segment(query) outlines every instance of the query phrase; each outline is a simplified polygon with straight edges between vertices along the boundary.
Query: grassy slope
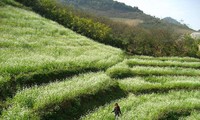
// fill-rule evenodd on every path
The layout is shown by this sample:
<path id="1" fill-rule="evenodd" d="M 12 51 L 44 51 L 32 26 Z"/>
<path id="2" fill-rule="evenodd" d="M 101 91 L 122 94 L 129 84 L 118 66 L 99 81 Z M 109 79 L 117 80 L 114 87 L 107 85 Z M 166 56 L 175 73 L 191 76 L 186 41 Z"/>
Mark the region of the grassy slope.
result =
<path id="1" fill-rule="evenodd" d="M 134 56 L 128 57 L 122 62 L 124 56 L 121 50 L 94 42 L 67 29 L 52 21 L 43 18 L 33 12 L 10 6 L 0 6 L 0 35 L 2 36 L 0 39 L 0 84 L 2 92 L 7 96 L 7 91 L 13 88 L 9 85 L 17 84 L 26 87 L 27 83 L 38 84 L 38 86 L 34 86 L 19 91 L 5 103 L 0 100 L 0 110 L 2 105 L 5 109 L 0 117 L 0 119 L 48 119 L 52 118 L 57 119 L 77 119 L 82 115 L 86 114 L 90 110 L 94 110 L 81 119 L 95 119 L 99 120 L 106 119 L 113 119 L 112 109 L 115 102 L 119 102 L 123 113 L 122 120 L 141 119 L 167 119 L 172 118 L 176 119 L 180 118 L 185 119 L 198 119 L 200 106 L 199 101 L 200 76 L 199 68 L 200 60 L 193 58 L 165 57 L 156 58 L 145 56 Z M 72 78 L 62 79 L 58 76 L 66 76 L 62 74 L 72 75 L 78 75 Z M 139 96 L 133 95 L 125 96 L 124 92 L 130 92 L 134 94 L 139 94 Z M 95 73 L 78 74 L 90 71 L 102 71 Z M 51 82 L 52 77 L 59 82 Z M 47 85 L 39 85 L 45 81 Z M 112 80 L 111 76 L 117 78 Z M 106 70 L 107 74 L 101 70 Z M 142 94 L 144 93 L 153 93 L 151 94 Z M 124 77 L 127 79 L 119 79 Z M 178 90 L 183 89 L 183 91 Z"/>
<path id="2" fill-rule="evenodd" d="M 167 58 L 156 58 L 145 56 L 133 56 L 128 59 L 126 59 L 122 62 L 112 67 L 107 70 L 107 74 L 112 77 L 117 78 L 119 85 L 123 90 L 133 93 L 140 96 L 133 96 L 122 99 L 120 99 L 102 107 L 99 107 L 98 109 L 83 117 L 83 119 L 94 119 L 98 120 L 105 119 L 111 120 L 114 119 L 112 114 L 110 112 L 113 108 L 114 103 L 117 102 L 121 105 L 123 113 L 121 117 L 122 120 L 130 120 L 134 119 L 143 120 L 149 119 L 149 120 L 188 119 L 199 120 L 200 100 L 199 96 L 200 84 L 199 68 L 197 67 L 199 63 L 199 59 L 187 58 L 179 58 L 175 57 Z"/>
<path id="3" fill-rule="evenodd" d="M 121 78 L 139 76 L 153 76 L 151 75 L 160 76 L 182 76 L 200 76 L 200 71 L 197 66 L 198 66 L 199 62 L 196 62 L 198 64 L 193 64 L 194 62 L 186 62 L 168 61 L 162 61 L 158 59 L 156 60 L 139 60 L 139 58 L 136 62 L 135 59 L 126 59 L 122 62 L 112 67 L 107 70 L 107 74 L 111 76 L 113 78 Z M 184 64 L 185 63 L 187 64 Z M 186 67 L 188 68 L 185 68 Z"/>
<path id="4" fill-rule="evenodd" d="M 114 102 L 118 102 L 121 106 L 123 113 L 121 120 L 157 120 L 162 119 L 167 120 L 173 120 L 178 119 L 179 116 L 175 116 L 175 118 L 172 118 L 174 116 L 170 116 L 170 113 L 179 114 L 177 113 L 188 114 L 187 111 L 191 111 L 194 109 L 199 109 L 200 107 L 200 97 L 199 99 L 200 92 L 198 91 L 193 91 L 189 92 L 185 91 L 181 91 L 177 92 L 172 92 L 165 94 L 158 94 L 144 95 L 136 96 L 132 94 L 131 94 L 126 98 L 121 99 L 113 102 L 97 109 L 96 111 L 92 112 L 86 116 L 81 118 L 84 120 L 113 120 L 114 118 L 112 113 L 111 112 L 113 108 Z M 191 117 L 195 118 L 194 119 L 194 120 L 198 120 L 198 118 L 193 115 Z M 191 113 L 194 114 L 198 114 L 196 113 Z"/>
<path id="5" fill-rule="evenodd" d="M 89 70 L 103 70 L 113 65 L 122 60 L 122 51 L 118 49 L 112 47 L 97 43 L 92 41 L 87 38 L 77 34 L 52 21 L 46 19 L 30 11 L 25 10 L 9 6 L 0 7 L 0 37 L 1 35 L 0 42 L 0 84 L 1 88 L 0 91 L 16 81 L 20 84 L 27 83 L 35 83 L 34 79 L 31 79 L 31 76 L 38 75 L 45 75 L 58 73 L 71 74 L 75 74 Z M 40 81 L 36 81 L 39 83 L 44 81 Z M 23 77 L 23 79 L 19 79 Z"/>
<path id="6" fill-rule="evenodd" d="M 53 114 L 49 111 L 56 111 L 54 107 L 57 105 L 58 107 L 63 105 L 66 104 L 66 109 L 72 109 L 74 108 L 70 108 L 70 102 L 75 99 L 82 96 L 90 95 L 95 94 L 99 91 L 108 89 L 112 87 L 116 86 L 116 82 L 111 80 L 108 76 L 102 73 L 90 73 L 88 74 L 80 75 L 80 76 L 72 78 L 73 79 L 67 79 L 61 82 L 56 82 L 43 86 L 38 87 L 36 86 L 29 89 L 26 89 L 20 92 L 18 92 L 12 101 L 12 107 L 10 107 L 7 111 L 3 113 L 2 119 L 15 119 L 13 118 L 22 119 L 28 119 L 26 118 L 35 119 L 41 119 L 41 115 L 46 114 Z M 75 111 L 78 112 L 80 111 Z M 24 114 L 19 114 L 22 113 Z"/>
<path id="7" fill-rule="evenodd" d="M 0 48 L 0 95 L 1 93 L 0 102 L 0 111 L 2 110 L 2 106 L 5 107 L 6 105 L 2 100 L 8 97 L 13 95 L 18 89 L 35 84 L 39 84 L 46 83 L 57 80 L 61 80 L 67 76 L 71 76 L 89 71 L 95 71 L 104 70 L 122 60 L 123 56 L 123 52 L 121 50 L 95 42 L 83 36 L 79 35 L 68 29 L 50 20 L 48 20 L 30 11 L 29 11 L 15 7 L 5 5 L 0 7 Z"/>
<path id="8" fill-rule="evenodd" d="M 0 38 L 1 42 L 0 46 L 1 46 L 1 66 L 0 72 L 15 74 L 18 74 L 22 72 L 30 72 L 34 71 L 39 68 L 44 70 L 46 67 L 47 71 L 52 69 L 48 67 L 52 64 L 60 65 L 59 64 L 65 65 L 65 69 L 70 67 L 69 61 L 71 65 L 78 64 L 74 66 L 88 67 L 92 64 L 94 66 L 100 68 L 106 68 L 119 61 L 120 54 L 123 52 L 117 49 L 110 47 L 94 42 L 67 29 L 49 20 L 45 19 L 34 13 L 20 9 L 11 7 L 12 6 L 7 6 L 2 8 L 0 13 L 1 17 L 1 24 L 0 28 L 2 37 Z M 104 58 L 108 58 L 105 62 Z M 87 66 L 84 65 L 90 62 Z M 58 68 L 62 66 L 58 66 L 57 70 Z"/>

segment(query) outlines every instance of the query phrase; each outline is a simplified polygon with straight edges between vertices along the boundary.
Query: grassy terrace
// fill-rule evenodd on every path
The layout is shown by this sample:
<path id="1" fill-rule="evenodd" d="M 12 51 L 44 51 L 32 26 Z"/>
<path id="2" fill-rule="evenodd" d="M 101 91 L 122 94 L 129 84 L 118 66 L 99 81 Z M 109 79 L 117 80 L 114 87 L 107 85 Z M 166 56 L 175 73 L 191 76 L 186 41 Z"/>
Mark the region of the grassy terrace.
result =
<path id="1" fill-rule="evenodd" d="M 159 77 L 155 76 L 153 77 L 142 77 L 128 78 L 120 80 L 118 80 L 120 86 L 123 90 L 135 93 L 139 93 L 157 92 L 165 92 L 175 89 L 173 90 L 177 90 L 184 89 L 191 90 L 195 89 L 200 90 L 200 77 L 196 77 L 176 76 L 163 76 Z"/>
<path id="2" fill-rule="evenodd" d="M 180 118 L 182 120 L 198 120 L 200 117 L 200 112 L 195 110 L 193 110 L 190 115 L 191 116 L 188 116 Z"/>
<path id="3" fill-rule="evenodd" d="M 193 64 L 193 62 L 191 63 L 184 64 L 184 62 L 180 63 L 182 62 L 171 61 L 168 63 L 163 62 L 156 60 L 138 60 L 137 62 L 135 59 L 133 63 L 133 60 L 129 60 L 125 59 L 124 61 L 112 67 L 107 70 L 107 74 L 114 78 L 135 77 L 133 76 L 149 76 L 153 75 L 158 76 L 196 76 L 200 76 L 200 70 L 193 67 L 198 65 Z M 182 67 L 184 66 L 187 66 L 187 68 Z M 200 63 L 194 62 L 198 64 Z M 164 66 L 166 67 L 161 67 Z M 159 62 L 156 62 L 157 61 Z"/>
<path id="4" fill-rule="evenodd" d="M 151 60 L 135 59 L 131 59 L 127 61 L 127 64 L 131 67 L 138 65 L 139 66 L 148 66 L 163 67 L 181 67 L 190 68 L 194 68 L 199 69 L 200 67 L 200 62 L 193 62 L 173 61 L 168 60 L 167 62 L 167 60 L 165 61 L 159 60 L 159 58 L 156 60 Z"/>
<path id="5" fill-rule="evenodd" d="M 104 70 L 122 60 L 122 51 L 118 49 L 108 46 L 94 42 L 87 38 L 77 34 L 52 21 L 46 19 L 30 11 L 6 5 L 0 7 L 0 46 L 0 87 L 1 85 L 0 92 L 2 94 L 7 94 L 6 92 L 13 88 L 5 89 L 11 86 L 26 84 L 25 85 L 33 84 L 37 83 L 38 84 L 48 82 L 52 79 L 78 74 L 82 72 Z"/>
<path id="6" fill-rule="evenodd" d="M 199 120 L 200 98 L 198 97 L 200 88 L 200 72 L 198 68 L 199 63 L 196 59 L 188 58 L 184 59 L 172 58 L 168 60 L 164 60 L 160 58 L 146 57 L 147 56 L 136 58 L 132 57 L 130 59 L 126 59 L 122 62 L 117 64 L 106 71 L 108 75 L 117 80 L 121 89 L 125 91 L 133 93 L 139 96 L 131 95 L 129 97 L 117 100 L 96 110 L 85 116 L 81 119 L 94 119 L 99 120 L 103 119 L 110 120 L 114 119 L 113 114 L 108 112 L 112 111 L 114 103 L 117 102 L 121 105 L 122 110 L 124 112 L 120 119 L 125 120 L 152 120 L 181 119 L 188 119 Z"/>
<path id="7" fill-rule="evenodd" d="M 83 105 L 82 106 L 81 101 L 77 101 L 82 97 L 86 98 L 87 96 L 92 97 L 95 101 L 95 98 L 98 98 L 99 102 L 104 102 L 105 99 L 106 100 L 111 99 L 112 101 L 112 97 L 116 99 L 116 96 L 112 96 L 107 92 L 113 92 L 112 89 L 113 88 L 117 89 L 117 82 L 112 80 L 106 75 L 104 73 L 100 72 L 101 73 L 90 73 L 81 75 L 70 79 L 66 79 L 61 82 L 56 82 L 43 86 L 36 86 L 28 89 L 24 89 L 24 90 L 17 93 L 10 103 L 10 109 L 9 107 L 7 111 L 4 111 L 1 118 L 4 119 L 42 119 L 44 116 L 46 120 L 48 116 L 51 116 L 50 119 L 53 119 L 52 117 L 56 117 L 54 119 L 71 119 L 72 113 L 77 118 L 79 113 L 84 111 L 82 107 L 87 107 Z M 53 116 L 51 115 L 57 112 L 58 112 L 59 115 L 59 111 L 63 106 L 65 106 L 63 111 L 66 112 L 66 110 L 68 110 L 65 116 L 60 115 L 62 116 L 56 115 L 58 116 Z M 101 96 L 94 96 L 97 94 L 101 92 L 99 91 L 106 91 L 104 96 L 104 100 L 102 100 L 100 101 Z M 108 94 L 110 98 L 106 99 L 106 98 L 106 94 Z M 92 101 L 89 103 L 92 104 Z"/>
<path id="8" fill-rule="evenodd" d="M 187 62 L 200 62 L 200 59 L 196 58 L 186 57 L 159 57 L 145 56 L 130 56 L 127 58 L 132 59 L 136 59 L 151 60 L 155 60 L 168 61 L 172 61 Z"/>
<path id="9" fill-rule="evenodd" d="M 87 115 L 82 117 L 82 120 L 113 120 L 114 118 L 113 113 L 110 113 L 112 112 L 114 103 L 117 102 L 121 105 L 121 109 L 123 112 L 123 116 L 122 114 L 121 120 L 151 120 L 172 119 L 178 119 L 182 117 L 190 119 L 191 118 L 194 120 L 199 120 L 198 116 L 199 112 L 198 111 L 194 112 L 194 110 L 199 110 L 200 108 L 200 92 L 198 91 L 189 91 L 191 92 L 184 91 L 174 92 L 172 91 L 166 94 L 153 94 L 136 96 L 132 94 L 131 94 L 126 98 L 120 99 L 113 102 L 104 106 L 100 107 L 96 110 L 92 112 Z M 189 117 L 184 117 L 184 116 L 188 116 Z"/>

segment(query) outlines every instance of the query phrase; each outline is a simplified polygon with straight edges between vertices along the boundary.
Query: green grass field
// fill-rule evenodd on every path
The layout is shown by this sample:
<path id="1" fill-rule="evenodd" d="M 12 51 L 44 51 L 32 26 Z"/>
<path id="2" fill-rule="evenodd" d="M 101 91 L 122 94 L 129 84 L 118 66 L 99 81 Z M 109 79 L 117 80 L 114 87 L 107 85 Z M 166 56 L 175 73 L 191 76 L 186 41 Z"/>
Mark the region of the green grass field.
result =
<path id="1" fill-rule="evenodd" d="M 151 75 L 160 76 L 200 76 L 200 71 L 197 66 L 198 66 L 199 62 L 185 62 L 169 61 L 165 62 L 157 60 L 139 60 L 125 59 L 124 61 L 115 65 L 107 70 L 107 74 L 108 74 L 113 78 L 118 78 L 140 76 L 153 76 Z M 194 64 L 195 63 L 197 64 Z"/>
<path id="2" fill-rule="evenodd" d="M 5 6 L 0 8 L 0 24 L 1 22 L 0 29 L 0 50 L 1 48 L 0 55 L 0 87 L 1 85 L 0 93 L 4 94 L 4 89 L 10 85 L 17 84 L 27 84 L 48 82 L 48 79 L 42 80 L 44 78 L 36 77 L 42 75 L 47 77 L 53 75 L 58 75 L 65 74 L 74 75 L 82 72 L 104 70 L 122 60 L 123 54 L 121 50 L 108 46 L 97 43 L 87 38 L 77 34 L 52 21 L 45 19 L 38 15 L 30 11 L 25 10 L 9 6 Z M 39 81 L 34 79 L 36 78 L 40 79 Z"/>
<path id="3" fill-rule="evenodd" d="M 66 79 L 61 82 L 57 82 L 51 83 L 47 85 L 38 87 L 39 86 L 35 86 L 33 87 L 28 89 L 24 89 L 23 91 L 17 93 L 13 99 L 11 103 L 12 105 L 5 113 L 4 111 L 2 118 L 6 120 L 9 114 L 9 118 L 13 119 L 17 118 L 18 119 L 29 119 L 27 118 L 33 119 L 38 118 L 36 119 L 41 119 L 41 113 L 48 114 L 46 111 L 50 111 L 52 112 L 56 111 L 55 105 L 56 106 L 58 107 L 71 102 L 75 99 L 79 97 L 84 96 L 93 95 L 100 91 L 105 91 L 105 90 L 116 86 L 116 81 L 111 80 L 108 76 L 102 73 L 90 73 L 82 75 L 75 77 L 71 79 Z M 67 104 L 65 109 L 72 109 Z"/>
<path id="4" fill-rule="evenodd" d="M 116 102 L 120 105 L 122 113 L 119 120 L 199 120 L 200 116 L 200 59 L 187 57 L 162 57 L 140 56 L 127 56 L 122 50 L 95 42 L 64 27 L 33 12 L 24 6 L 10 0 L 11 5 L 7 5 L 8 3 L 0 2 L 0 96 L 0 120 L 53 120 L 57 119 L 62 120 L 72 120 L 76 119 L 87 120 L 114 120 L 114 115 L 112 111 Z"/>
<path id="5" fill-rule="evenodd" d="M 114 103 L 117 102 L 120 104 L 123 112 L 123 114 L 120 119 L 123 120 L 150 120 L 171 119 L 177 119 L 184 116 L 188 116 L 188 114 L 194 110 L 199 110 L 200 106 L 200 102 L 199 98 L 200 92 L 198 91 L 189 91 L 191 92 L 183 91 L 175 92 L 177 91 L 171 91 L 171 92 L 164 94 L 158 94 L 142 95 L 136 96 L 132 94 L 130 94 L 127 98 L 123 98 L 113 102 L 104 106 L 100 107 L 94 111 L 83 117 L 81 118 L 84 120 L 94 120 L 92 119 L 101 120 L 112 120 L 114 119 L 113 114 L 109 111 L 112 111 Z M 200 113 L 197 111 L 190 116 L 191 117 L 195 119 L 193 120 L 197 120 L 200 119 L 194 115 Z"/>

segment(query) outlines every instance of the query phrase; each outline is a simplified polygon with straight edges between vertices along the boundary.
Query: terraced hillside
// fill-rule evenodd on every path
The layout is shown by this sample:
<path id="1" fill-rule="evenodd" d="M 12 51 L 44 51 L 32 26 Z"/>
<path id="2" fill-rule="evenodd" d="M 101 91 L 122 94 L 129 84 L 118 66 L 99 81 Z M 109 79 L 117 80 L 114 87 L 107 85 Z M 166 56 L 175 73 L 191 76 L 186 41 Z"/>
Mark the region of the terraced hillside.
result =
<path id="1" fill-rule="evenodd" d="M 70 77 L 81 73 L 101 71 L 104 70 L 122 60 L 123 54 L 121 50 L 95 42 L 83 36 L 77 34 L 52 21 L 46 19 L 30 11 L 6 5 L 0 7 L 0 48 L 0 82 L 1 106 L 6 104 L 1 103 L 3 100 L 14 95 L 16 91 L 22 88 L 32 86 L 36 84 L 41 85 L 45 83 L 49 83 L 55 81 L 60 81 L 67 77 Z"/>
<path id="2" fill-rule="evenodd" d="M 120 63 L 108 69 L 106 72 L 113 80 L 117 81 L 120 88 L 128 93 L 126 97 L 119 99 L 100 107 L 86 115 L 80 119 L 87 120 L 112 120 L 114 119 L 112 111 L 113 107 L 116 102 L 121 106 L 122 112 L 121 120 L 200 120 L 200 85 L 199 67 L 197 67 L 200 63 L 198 59 L 188 58 L 180 58 L 176 57 L 166 58 L 157 58 L 141 56 L 133 56 Z"/>
<path id="3" fill-rule="evenodd" d="M 28 10 L 7 5 L 2 5 L 0 8 L 0 84 L 0 120 L 41 120 L 39 119 L 53 120 L 57 119 L 62 120 L 87 119 L 96 120 L 114 120 L 114 116 L 112 112 L 114 103 L 118 102 L 121 108 L 122 112 L 121 120 L 199 120 L 200 116 L 200 60 L 195 58 L 165 57 L 129 56 L 125 55 L 121 50 L 95 42 L 83 36 L 77 34 L 52 21 L 46 19 Z"/>

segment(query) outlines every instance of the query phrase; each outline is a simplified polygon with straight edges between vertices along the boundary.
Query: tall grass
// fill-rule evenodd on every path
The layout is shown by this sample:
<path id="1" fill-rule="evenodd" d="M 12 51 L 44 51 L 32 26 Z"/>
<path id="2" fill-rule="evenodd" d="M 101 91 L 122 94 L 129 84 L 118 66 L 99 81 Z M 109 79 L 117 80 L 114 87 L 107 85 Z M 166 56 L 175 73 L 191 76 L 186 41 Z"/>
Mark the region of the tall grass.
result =
<path id="1" fill-rule="evenodd" d="M 200 116 L 200 111 L 196 110 L 193 110 L 190 115 L 191 116 L 181 117 L 180 120 L 199 120 Z"/>
<path id="2" fill-rule="evenodd" d="M 145 67 L 138 66 L 131 68 L 131 70 L 134 76 L 135 75 L 142 75 L 146 76 L 147 74 L 147 76 L 152 75 L 177 75 L 192 76 L 200 76 L 200 70 L 188 68 L 179 68 L 163 67 Z"/>
<path id="3" fill-rule="evenodd" d="M 146 78 L 141 77 L 129 78 L 121 80 L 119 80 L 119 84 L 122 89 L 130 92 L 137 93 L 157 92 L 166 92 L 170 90 L 181 90 L 179 89 L 191 90 L 195 89 L 199 90 L 200 88 L 200 77 L 197 77 L 190 79 L 190 77 L 169 77 L 165 76 L 167 77 L 151 77 L 150 79 L 152 80 L 154 78 L 158 80 L 155 80 L 160 82 L 145 81 L 148 80 L 148 77 Z M 162 80 L 162 78 L 164 79 L 166 80 Z M 172 80 L 169 80 L 170 79 Z"/>
<path id="4" fill-rule="evenodd" d="M 131 69 L 126 63 L 127 60 L 124 60 L 124 61 L 112 67 L 107 70 L 107 74 L 114 78 L 121 78 L 137 76 L 153 76 L 151 75 L 160 76 L 170 76 L 168 75 L 177 76 L 200 76 L 200 70 L 191 68 L 172 67 L 162 67 L 140 66 L 133 66 Z"/>
<path id="5" fill-rule="evenodd" d="M 15 4 L 20 7 L 17 3 L 12 0 L 3 0 L 0 4 L 0 64 L 0 113 L 4 108 L 0 119 L 22 120 L 33 119 L 77 119 L 82 115 L 96 107 L 97 109 L 82 117 L 82 119 L 113 120 L 114 116 L 112 112 L 115 101 L 120 103 L 123 114 L 120 119 L 127 120 L 137 120 L 149 119 L 151 120 L 172 118 L 177 119 L 198 119 L 200 106 L 200 78 L 199 59 L 186 57 L 182 58 L 176 57 L 160 57 L 158 58 L 146 56 L 130 56 L 122 62 L 124 58 L 123 52 L 119 49 L 97 43 L 83 36 L 77 34 L 52 21 L 44 18 L 30 11 L 10 6 L 5 4 Z M 159 92 L 156 94 L 145 94 L 137 96 L 131 94 L 126 98 L 118 99 L 125 96 L 127 92 L 137 93 L 146 92 L 152 92 Z M 79 75 L 77 74 L 94 71 L 103 71 L 106 70 L 107 76 L 104 72 L 90 73 Z M 62 79 L 58 76 L 65 76 L 65 74 L 71 76 L 77 75 L 76 77 Z M 14 96 L 6 102 L 3 102 L 7 96 Z M 26 86 L 26 83 L 36 84 L 34 86 Z M 114 80 L 109 77 L 116 78 L 127 78 Z M 107 102 L 106 106 L 98 107 L 105 104 Z M 190 92 L 179 89 L 190 90 Z M 11 93 L 18 91 L 15 95 Z M 181 90 L 179 91 L 173 91 L 169 92 L 171 90 Z M 54 78 L 54 82 L 49 82 Z M 163 93 L 167 90 L 169 93 Z M 49 1 L 41 1 L 45 3 Z M 112 99 L 113 102 L 109 103 Z M 46 85 L 41 83 L 47 83 Z"/>
<path id="6" fill-rule="evenodd" d="M 100 107 L 86 116 L 82 117 L 83 120 L 113 120 L 114 118 L 114 114 L 110 112 L 112 111 L 114 107 L 114 103 L 116 102 L 120 105 L 122 113 L 122 116 L 118 119 L 125 120 L 146 120 L 146 119 L 150 120 L 167 119 L 167 117 L 171 117 L 172 118 L 177 119 L 182 116 L 183 116 L 187 113 L 189 113 L 195 109 L 199 109 L 200 107 L 200 96 L 199 98 L 200 92 L 198 91 L 191 91 L 189 92 L 185 91 L 181 91 L 175 92 L 171 91 L 170 93 L 164 94 L 154 94 L 137 96 L 130 94 L 128 98 L 117 100 L 111 103 L 104 106 Z M 172 116 L 170 113 L 177 113 L 177 115 L 173 114 Z"/>
<path id="7" fill-rule="evenodd" d="M 177 81 L 188 82 L 186 81 L 196 82 L 200 81 L 200 77 L 198 76 L 191 76 L 193 77 L 187 76 L 149 76 L 147 77 L 142 77 L 144 80 L 149 82 L 156 83 L 161 83 L 172 82 Z"/>
<path id="8" fill-rule="evenodd" d="M 8 4 L 16 7 L 25 8 L 22 4 L 19 3 L 14 0 L 1 0 L 0 2 L 0 6 L 4 6 L 8 5 Z"/>
<path id="9" fill-rule="evenodd" d="M 16 74 L 23 70 L 26 71 L 28 70 L 33 71 L 43 65 L 47 67 L 55 62 L 55 66 L 59 66 L 57 64 L 68 63 L 73 65 L 77 62 L 77 65 L 84 64 L 83 66 L 88 63 L 89 64 L 95 64 L 96 66 L 101 68 L 108 67 L 118 61 L 122 52 L 118 49 L 96 43 L 65 28 L 52 21 L 43 18 L 36 14 L 29 11 L 24 10 L 16 8 L 10 6 L 6 6 L 1 8 L 0 17 L 1 15 L 1 25 L 0 29 L 1 31 L 0 35 L 3 36 L 0 38 L 1 42 L 0 46 L 1 48 L 1 72 L 11 72 L 12 74 Z M 18 70 L 10 70 L 13 68 Z M 71 64 L 73 61 L 77 61 Z M 33 68 L 34 65 L 37 68 Z"/>
<path id="10" fill-rule="evenodd" d="M 46 19 L 30 11 L 25 10 L 6 5 L 0 8 L 0 32 L 0 67 L 0 74 L 5 74 L 9 75 L 11 79 L 6 79 L 0 80 L 0 86 L 5 86 L 0 88 L 0 93 L 12 83 L 20 84 L 24 82 L 28 82 L 31 76 L 38 75 L 47 75 L 55 72 L 64 71 L 65 74 L 69 74 L 73 73 L 77 74 L 84 71 L 89 70 L 104 70 L 122 60 L 123 56 L 123 52 L 121 50 L 95 42 L 83 36 L 77 34 L 52 21 Z M 21 81 L 17 81 L 24 76 L 29 76 Z M 35 81 L 37 83 L 43 82 L 42 80 L 40 81 Z M 34 81 L 29 81 L 33 83 Z"/>
<path id="11" fill-rule="evenodd" d="M 136 55 L 132 56 L 129 56 L 129 59 L 139 59 L 152 60 L 156 60 L 169 61 L 169 60 L 172 61 L 189 62 L 200 62 L 200 59 L 191 57 L 159 57 L 145 56 L 141 56 Z"/>
<path id="12" fill-rule="evenodd" d="M 144 66 L 152 66 L 167 67 L 179 67 L 194 68 L 200 68 L 200 62 L 188 62 L 172 61 L 162 61 L 158 59 L 159 60 L 150 60 L 134 59 L 129 59 L 127 62 L 128 65 L 132 67 L 135 66 L 139 65 Z"/>
<path id="13" fill-rule="evenodd" d="M 91 73 L 85 74 L 69 79 L 67 79 L 62 82 L 56 82 L 43 86 L 37 87 L 39 86 L 35 86 L 31 88 L 22 90 L 17 93 L 11 101 L 11 105 L 8 109 L 3 111 L 1 119 L 24 119 L 28 118 L 30 119 L 39 118 L 43 115 L 52 113 L 59 109 L 59 106 L 65 105 L 67 103 L 68 108 L 67 106 L 65 109 L 73 109 L 71 108 L 70 107 L 70 101 L 76 101 L 76 98 L 83 96 L 96 94 L 98 91 L 102 91 L 108 89 L 117 85 L 115 81 L 112 81 L 109 77 L 104 74 L 100 72 L 101 73 Z"/>

